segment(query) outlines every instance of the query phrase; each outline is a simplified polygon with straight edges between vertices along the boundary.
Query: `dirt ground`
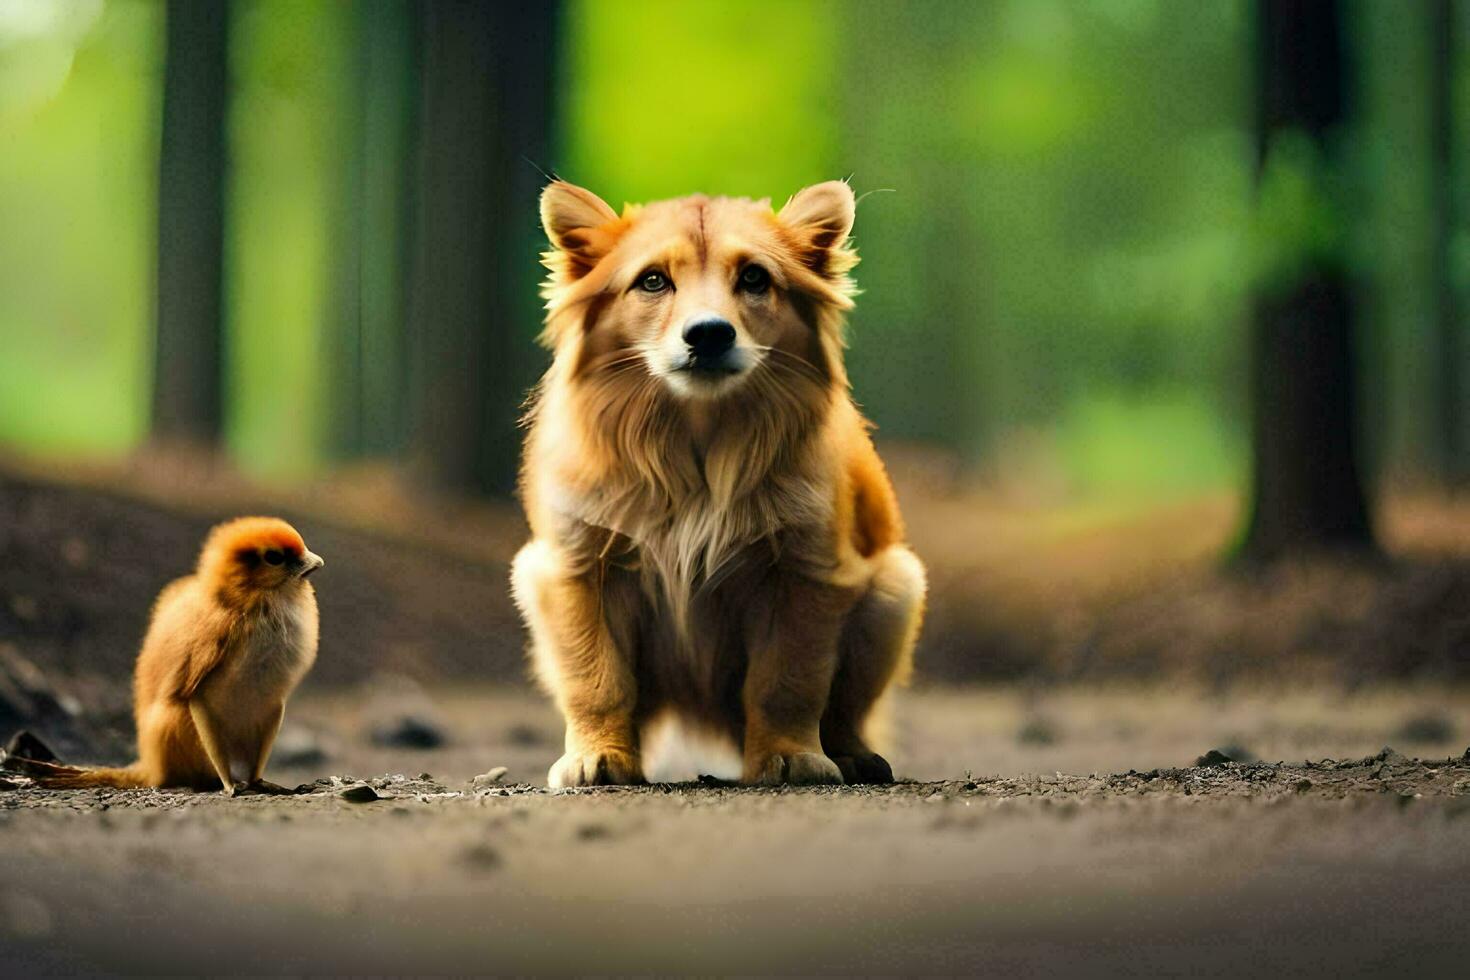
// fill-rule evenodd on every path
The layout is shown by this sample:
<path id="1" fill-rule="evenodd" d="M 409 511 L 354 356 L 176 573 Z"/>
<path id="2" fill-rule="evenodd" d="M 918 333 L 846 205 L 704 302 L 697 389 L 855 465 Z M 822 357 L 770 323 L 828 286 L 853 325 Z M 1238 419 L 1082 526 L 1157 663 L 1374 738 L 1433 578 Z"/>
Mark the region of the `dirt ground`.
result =
<path id="1" fill-rule="evenodd" d="M 438 750 L 382 748 L 365 737 L 372 695 L 345 693 L 299 699 L 291 724 L 326 758 L 270 772 L 279 782 L 311 784 L 312 793 L 288 798 L 140 791 L 1 791 L 0 970 L 9 976 L 69 972 L 960 973 L 998 975 L 1461 975 L 1470 947 L 1470 760 L 1458 744 L 1464 692 L 1429 689 L 1348 696 L 1273 692 L 1222 697 L 1163 689 L 911 691 L 895 707 L 893 760 L 905 782 L 893 787 L 764 791 L 694 784 L 550 793 L 541 787 L 558 738 L 554 714 L 526 691 L 443 689 L 419 692 L 449 740 Z M 1195 757 L 1213 747 L 1273 761 L 1194 767 Z M 341 793 L 366 781 L 381 799 L 354 804 Z M 509 767 L 503 783 L 468 783 L 494 764 Z M 1408 738 L 1404 755 L 1380 751 L 1388 737 Z"/>
<path id="2" fill-rule="evenodd" d="M 887 452 L 914 546 L 929 568 L 928 615 L 916 658 L 919 677 L 940 682 L 1023 680 L 1044 683 L 1171 677 L 1209 685 L 1281 681 L 1352 686 L 1383 681 L 1470 681 L 1470 500 L 1391 494 L 1380 509 L 1381 561 L 1329 559 L 1246 570 L 1221 565 L 1239 521 L 1235 499 L 1219 495 L 1143 508 L 1105 508 L 1024 502 L 967 487 L 928 457 L 892 446 Z M 430 498 L 379 466 L 345 471 L 299 487 L 262 487 L 210 464 L 143 458 L 89 469 L 0 460 L 0 628 L 0 645 L 10 642 L 33 662 L 87 682 L 89 675 L 126 676 L 153 598 L 164 584 L 190 569 L 206 529 L 223 518 L 258 511 L 291 519 L 329 564 L 316 579 L 323 624 L 322 650 L 309 684 L 331 686 L 356 681 L 368 670 L 393 670 L 421 679 L 513 682 L 524 676 L 523 633 L 507 589 L 509 561 L 527 533 L 514 503 Z"/>
<path id="3" fill-rule="evenodd" d="M 970 497 L 933 465 L 895 455 L 894 471 L 933 584 L 916 688 L 895 698 L 887 754 L 902 782 L 895 787 L 760 791 L 699 782 L 553 794 L 543 788 L 562 735 L 553 709 L 524 683 L 522 631 L 506 596 L 506 565 L 524 531 L 512 507 L 424 500 L 370 473 L 291 491 L 264 491 L 227 474 L 151 464 L 64 473 L 0 467 L 0 727 L 33 727 L 74 762 L 126 762 L 131 740 L 127 679 L 153 595 L 191 564 L 203 532 L 222 516 L 260 510 L 290 517 L 329 563 L 317 579 L 324 633 L 317 666 L 291 704 L 269 777 L 311 790 L 299 796 L 227 798 L 183 792 L 40 792 L 0 773 L 0 973 L 698 973 L 1080 975 L 1462 975 L 1470 950 L 1470 689 L 1470 503 L 1389 502 L 1381 527 L 1392 558 L 1235 571 L 1218 564 L 1236 519 L 1231 501 L 1202 500 L 1142 515 L 1044 511 Z M 651 767 L 650 777 L 675 781 L 728 772 L 719 759 L 684 756 Z M 381 738 L 408 723 L 433 749 Z M 1211 748 L 1239 761 L 1197 768 Z M 503 765 L 502 782 L 472 779 Z"/>

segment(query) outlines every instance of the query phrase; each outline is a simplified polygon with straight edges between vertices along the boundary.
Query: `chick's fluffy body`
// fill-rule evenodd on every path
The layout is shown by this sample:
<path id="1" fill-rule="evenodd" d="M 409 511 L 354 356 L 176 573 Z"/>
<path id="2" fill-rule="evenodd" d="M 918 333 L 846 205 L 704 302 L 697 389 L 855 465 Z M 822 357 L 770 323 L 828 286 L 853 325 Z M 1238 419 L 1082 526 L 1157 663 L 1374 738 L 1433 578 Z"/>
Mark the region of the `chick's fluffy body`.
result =
<path id="1" fill-rule="evenodd" d="M 37 772 L 43 784 L 57 789 L 88 786 L 184 786 L 233 792 L 239 780 L 259 784 L 289 696 L 316 659 L 319 623 L 314 590 L 304 577 L 323 564 L 288 523 L 274 518 L 248 517 L 218 525 L 207 537 L 194 573 L 171 582 L 157 597 L 135 669 L 134 702 L 139 758 L 132 766 L 119 769 L 49 766 Z"/>

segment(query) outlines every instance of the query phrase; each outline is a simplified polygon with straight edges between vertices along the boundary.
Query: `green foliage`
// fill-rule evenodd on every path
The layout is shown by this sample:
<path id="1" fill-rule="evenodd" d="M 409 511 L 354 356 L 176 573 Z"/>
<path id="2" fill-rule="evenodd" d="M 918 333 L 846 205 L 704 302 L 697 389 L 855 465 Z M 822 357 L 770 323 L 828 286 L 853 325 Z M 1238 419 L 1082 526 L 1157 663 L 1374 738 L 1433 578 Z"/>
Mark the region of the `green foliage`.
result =
<path id="1" fill-rule="evenodd" d="M 865 259 L 858 275 L 866 293 L 854 318 L 853 375 L 858 392 L 889 435 L 949 443 L 983 468 L 1003 465 L 1012 433 L 1061 424 L 1098 390 L 1128 390 L 1130 398 L 1110 403 L 1100 424 L 1113 424 L 1134 405 L 1193 399 L 1188 416 L 1205 430 L 1168 453 L 1202 452 L 1193 469 L 1230 480 L 1241 464 L 1221 470 L 1213 447 L 1236 442 L 1240 424 L 1230 412 L 1248 276 L 1251 158 L 1240 51 L 1245 43 L 1243 4 L 1065 3 L 1037 0 L 968 5 L 931 0 L 894 5 L 874 0 L 845 7 L 846 99 L 844 162 L 859 189 L 894 188 L 898 193 L 874 196 L 860 209 L 857 234 Z M 1155 464 L 1138 458 L 1133 481 L 1080 479 L 1078 490 L 1136 493 L 1153 485 Z M 1054 442 L 1068 454 L 1082 451 L 1075 438 Z M 1058 461 L 1063 473 L 1080 470 L 1070 455 Z"/>
<path id="2" fill-rule="evenodd" d="M 782 199 L 807 183 L 850 174 L 859 194 L 860 301 L 851 329 L 854 390 L 885 436 L 950 447 L 984 474 L 1010 466 L 1023 443 L 1070 492 L 1094 498 L 1143 498 L 1236 483 L 1244 467 L 1242 352 L 1247 293 L 1254 283 L 1292 275 L 1303 262 L 1349 260 L 1364 283 L 1369 398 L 1384 458 L 1411 459 L 1428 415 L 1429 334 L 1424 11 L 1353 0 L 1357 123 L 1344 134 L 1355 170 L 1328 176 L 1307 144 L 1289 139 L 1272 148 L 1257 204 L 1250 122 L 1249 3 L 1152 0 L 795 0 L 772 5 L 716 0 L 569 0 L 565 10 L 559 153 L 541 163 L 619 203 L 703 191 Z M 0 443 L 54 451 L 122 452 L 146 435 L 163 4 L 143 0 L 0 3 Z M 388 426 L 387 392 L 400 382 L 393 238 L 404 215 L 382 189 L 403 177 L 368 158 L 361 179 L 379 189 L 361 216 L 346 212 L 342 185 L 356 147 L 399 140 L 354 104 L 364 3 L 239 0 L 234 6 L 231 200 L 228 211 L 229 444 L 249 470 L 295 476 L 330 459 L 333 359 L 341 357 L 343 237 L 361 225 L 361 372 L 368 428 Z M 1454 255 L 1461 293 L 1470 288 L 1470 248 L 1462 214 Z M 540 273 L 528 254 L 524 282 L 528 322 Z M 372 104 L 407 95 L 388 84 Z M 1460 114 L 1470 112 L 1462 68 Z"/>
<path id="3" fill-rule="evenodd" d="M 334 321 L 336 241 L 340 187 L 355 132 L 342 108 L 347 103 L 355 25 L 352 5 L 291 0 L 246 0 L 236 3 L 232 50 L 235 91 L 230 123 L 233 184 L 227 222 L 227 304 L 230 425 L 227 440 L 245 467 L 258 473 L 282 475 L 309 471 L 322 451 L 326 390 L 332 371 L 323 358 L 325 334 Z"/>
<path id="4" fill-rule="evenodd" d="M 149 3 L 57 3 L 0 6 L 0 443 L 53 452 L 120 452 L 143 437 L 147 421 L 155 201 L 161 8 Z"/>
<path id="5" fill-rule="evenodd" d="M 594 189 L 613 205 L 703 192 L 782 200 L 803 186 L 835 176 L 837 135 L 829 109 L 840 85 L 832 36 L 841 4 L 835 0 L 802 0 L 778 5 L 672 0 L 571 0 L 566 17 L 565 158 L 553 162 L 561 176 Z"/>
<path id="6" fill-rule="evenodd" d="M 1067 407 L 1055 428 L 1057 458 L 1063 461 L 1063 476 L 1072 492 L 1086 499 L 1127 499 L 1136 502 L 1150 502 L 1229 487 L 1238 477 L 1245 448 L 1239 432 L 1220 425 L 1217 413 L 1193 391 L 1181 388 L 1172 391 L 1162 386 L 1141 392 L 1123 391 L 1081 396 Z"/>

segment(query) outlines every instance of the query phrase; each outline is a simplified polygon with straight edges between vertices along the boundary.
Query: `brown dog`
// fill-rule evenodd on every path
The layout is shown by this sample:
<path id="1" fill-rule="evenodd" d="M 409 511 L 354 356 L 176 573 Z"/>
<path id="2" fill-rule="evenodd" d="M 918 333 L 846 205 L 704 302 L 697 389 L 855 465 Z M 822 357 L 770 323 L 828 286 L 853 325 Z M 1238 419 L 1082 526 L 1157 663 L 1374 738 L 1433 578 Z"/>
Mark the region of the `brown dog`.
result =
<path id="1" fill-rule="evenodd" d="M 906 676 L 922 614 L 926 575 L 906 546 L 894 493 L 849 390 L 842 358 L 843 313 L 852 306 L 854 252 L 847 246 L 856 204 L 847 184 L 833 181 L 804 189 L 777 214 L 766 201 L 697 196 L 624 209 L 621 216 L 590 191 L 557 181 L 542 193 L 542 221 L 551 243 L 544 343 L 555 352 L 529 416 L 521 489 L 533 537 L 513 563 L 513 592 L 531 631 L 535 669 L 567 720 L 565 753 L 548 774 L 553 787 L 642 781 L 641 732 L 666 712 L 742 747 L 746 783 L 891 782 L 891 767 L 871 747 L 863 729 L 887 686 Z"/>

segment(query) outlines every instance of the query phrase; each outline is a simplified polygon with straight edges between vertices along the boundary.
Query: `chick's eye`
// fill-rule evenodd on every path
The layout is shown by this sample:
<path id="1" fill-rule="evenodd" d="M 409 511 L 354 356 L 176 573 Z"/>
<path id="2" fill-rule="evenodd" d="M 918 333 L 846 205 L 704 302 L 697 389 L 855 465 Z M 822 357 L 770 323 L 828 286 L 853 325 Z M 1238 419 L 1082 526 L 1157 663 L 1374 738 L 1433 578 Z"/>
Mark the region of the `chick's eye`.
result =
<path id="1" fill-rule="evenodd" d="M 661 273 L 656 271 L 649 271 L 640 276 L 639 287 L 642 291 L 650 293 L 658 293 L 664 291 L 669 285 L 667 278 Z"/>
<path id="2" fill-rule="evenodd" d="M 741 272 L 739 278 L 739 286 L 742 290 L 753 293 L 763 293 L 770 287 L 770 275 L 763 267 L 756 265 L 748 265 Z"/>
<path id="3" fill-rule="evenodd" d="M 284 559 L 284 555 L 282 551 L 275 549 L 268 549 L 263 556 L 265 562 L 270 565 L 279 565 L 283 563 Z"/>

